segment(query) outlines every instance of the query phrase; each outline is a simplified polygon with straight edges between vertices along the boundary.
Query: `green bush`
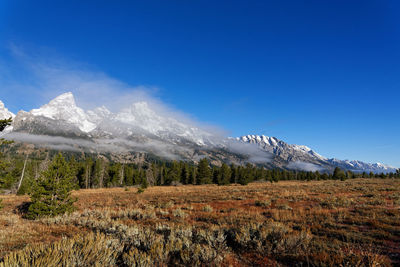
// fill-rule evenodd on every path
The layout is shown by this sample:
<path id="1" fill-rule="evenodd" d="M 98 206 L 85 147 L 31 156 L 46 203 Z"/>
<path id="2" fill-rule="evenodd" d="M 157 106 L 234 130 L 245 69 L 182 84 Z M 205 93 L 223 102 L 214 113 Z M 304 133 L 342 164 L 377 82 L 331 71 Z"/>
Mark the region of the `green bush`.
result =
<path id="1" fill-rule="evenodd" d="M 139 187 L 137 191 L 137 194 L 140 194 L 144 192 L 146 190 L 144 188 L 140 187 Z"/>

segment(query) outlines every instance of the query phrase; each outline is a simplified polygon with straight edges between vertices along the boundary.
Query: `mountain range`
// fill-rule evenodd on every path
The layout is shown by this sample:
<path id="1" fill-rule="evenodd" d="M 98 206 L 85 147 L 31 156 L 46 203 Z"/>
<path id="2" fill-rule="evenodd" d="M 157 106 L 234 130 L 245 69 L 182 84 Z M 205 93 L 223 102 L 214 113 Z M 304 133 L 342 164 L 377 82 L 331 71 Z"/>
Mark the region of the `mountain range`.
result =
<path id="1" fill-rule="evenodd" d="M 111 153 L 115 155 L 134 155 L 138 153 L 152 154 L 162 158 L 188 160 L 196 162 L 203 157 L 209 157 L 213 164 L 227 163 L 244 164 L 248 162 L 274 167 L 312 171 L 332 171 L 335 167 L 358 172 L 395 172 L 395 168 L 379 163 L 368 163 L 352 160 L 327 159 L 305 145 L 292 145 L 276 138 L 262 135 L 250 135 L 234 138 L 228 138 L 206 130 L 194 124 L 177 118 L 172 114 L 155 109 L 147 102 L 136 102 L 116 113 L 112 112 L 103 106 L 87 111 L 77 106 L 73 94 L 69 92 L 61 95 L 39 108 L 28 112 L 20 111 L 15 115 L 8 110 L 0 100 L 0 119 L 13 117 L 13 124 L 5 129 L 3 137 L 15 140 L 25 144 L 34 144 L 58 150 L 81 151 L 96 153 Z"/>

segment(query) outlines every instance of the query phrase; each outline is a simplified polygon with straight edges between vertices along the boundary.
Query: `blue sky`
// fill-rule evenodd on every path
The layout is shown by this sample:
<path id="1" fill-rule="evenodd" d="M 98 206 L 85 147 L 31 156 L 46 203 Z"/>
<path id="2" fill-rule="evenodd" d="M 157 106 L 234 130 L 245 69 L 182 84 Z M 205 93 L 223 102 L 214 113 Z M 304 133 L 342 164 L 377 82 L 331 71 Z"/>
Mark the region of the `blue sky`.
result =
<path id="1" fill-rule="evenodd" d="M 400 167 L 400 105 L 400 3 L 396 1 L 180 1 L 33 1 L 9 0 L 0 2 L 0 97 L 14 113 L 22 108 L 28 110 L 43 104 L 65 87 L 57 83 L 66 79 L 54 80 L 47 84 L 47 95 L 39 94 L 43 84 L 37 76 L 38 65 L 62 66 L 64 73 L 70 71 L 104 75 L 128 85 L 117 90 L 126 90 L 139 86 L 150 88 L 151 93 L 168 105 L 191 115 L 200 121 L 223 127 L 230 135 L 261 134 L 277 137 L 291 143 L 308 145 L 324 156 L 373 162 L 378 161 Z"/>

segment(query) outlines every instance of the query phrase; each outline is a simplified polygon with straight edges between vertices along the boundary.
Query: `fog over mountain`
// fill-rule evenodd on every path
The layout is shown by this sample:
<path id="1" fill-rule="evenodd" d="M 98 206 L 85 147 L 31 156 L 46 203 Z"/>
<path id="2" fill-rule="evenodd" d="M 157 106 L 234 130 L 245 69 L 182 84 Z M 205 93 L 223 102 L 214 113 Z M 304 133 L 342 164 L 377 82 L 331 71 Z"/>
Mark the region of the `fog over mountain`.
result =
<path id="1" fill-rule="evenodd" d="M 274 167 L 311 171 L 331 171 L 335 166 L 354 171 L 362 171 L 385 172 L 395 171 L 395 168 L 379 163 L 371 164 L 358 161 L 331 159 L 325 158 L 306 146 L 288 144 L 274 137 L 269 137 L 262 135 L 249 135 L 236 138 L 226 137 L 219 131 L 214 132 L 197 125 L 173 112 L 164 112 L 156 105 L 144 100 L 135 101 L 115 112 L 111 111 L 105 106 L 97 107 L 87 111 L 77 106 L 74 95 L 70 92 L 62 94 L 39 108 L 28 111 L 19 111 L 15 116 L 0 101 L 0 118 L 14 118 L 12 125 L 8 127 L 3 135 L 7 138 L 22 142 L 35 144 L 53 149 L 69 151 L 84 151 L 96 153 L 132 153 L 137 152 L 153 154 L 163 158 L 196 161 L 203 157 L 208 157 L 216 164 L 222 162 L 240 164 L 248 162 Z"/>

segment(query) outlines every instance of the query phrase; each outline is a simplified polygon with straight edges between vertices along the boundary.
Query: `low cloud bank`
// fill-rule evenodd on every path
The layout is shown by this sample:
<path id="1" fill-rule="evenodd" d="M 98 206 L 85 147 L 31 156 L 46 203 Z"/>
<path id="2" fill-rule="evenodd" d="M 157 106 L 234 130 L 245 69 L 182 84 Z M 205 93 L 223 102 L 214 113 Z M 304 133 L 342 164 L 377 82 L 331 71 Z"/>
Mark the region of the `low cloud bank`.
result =
<path id="1" fill-rule="evenodd" d="M 79 152 L 80 151 L 85 150 L 89 152 L 103 153 L 107 152 L 116 153 L 141 152 L 151 153 L 164 158 L 175 160 L 181 159 L 181 154 L 189 154 L 193 152 L 190 149 L 175 145 L 153 140 L 144 141 L 139 143 L 134 141 L 123 139 L 94 139 L 93 141 L 82 139 L 71 138 L 43 135 L 36 135 L 24 133 L 12 132 L 4 136 L 5 139 L 35 144 L 48 148 L 58 150 Z"/>
<path id="2" fill-rule="evenodd" d="M 234 153 L 249 156 L 248 160 L 253 163 L 267 163 L 271 162 L 273 158 L 273 154 L 270 153 L 259 148 L 258 145 L 249 143 L 245 143 L 232 139 L 227 139 L 229 140 L 225 141 L 226 149 L 231 152 Z"/>
<path id="3" fill-rule="evenodd" d="M 70 138 L 58 136 L 40 135 L 31 134 L 19 132 L 13 132 L 3 135 L 5 139 L 34 144 L 51 149 L 57 150 L 78 152 L 83 151 L 95 153 L 121 153 L 140 152 L 151 153 L 160 157 L 172 160 L 178 160 L 190 158 L 195 159 L 195 153 L 194 149 L 189 147 L 157 140 L 148 139 L 139 142 L 122 138 L 102 139 L 96 139 L 90 140 L 75 138 Z M 224 147 L 228 152 L 246 156 L 248 161 L 254 163 L 270 163 L 273 158 L 272 154 L 259 148 L 255 144 L 242 143 L 235 140 L 225 140 Z M 217 146 L 203 146 L 204 151 L 220 147 L 218 144 Z"/>
<path id="4" fill-rule="evenodd" d="M 287 167 L 290 169 L 296 170 L 309 171 L 315 172 L 316 171 L 323 171 L 324 169 L 324 168 L 315 164 L 299 161 L 295 161 L 297 162 L 290 162 Z"/>

